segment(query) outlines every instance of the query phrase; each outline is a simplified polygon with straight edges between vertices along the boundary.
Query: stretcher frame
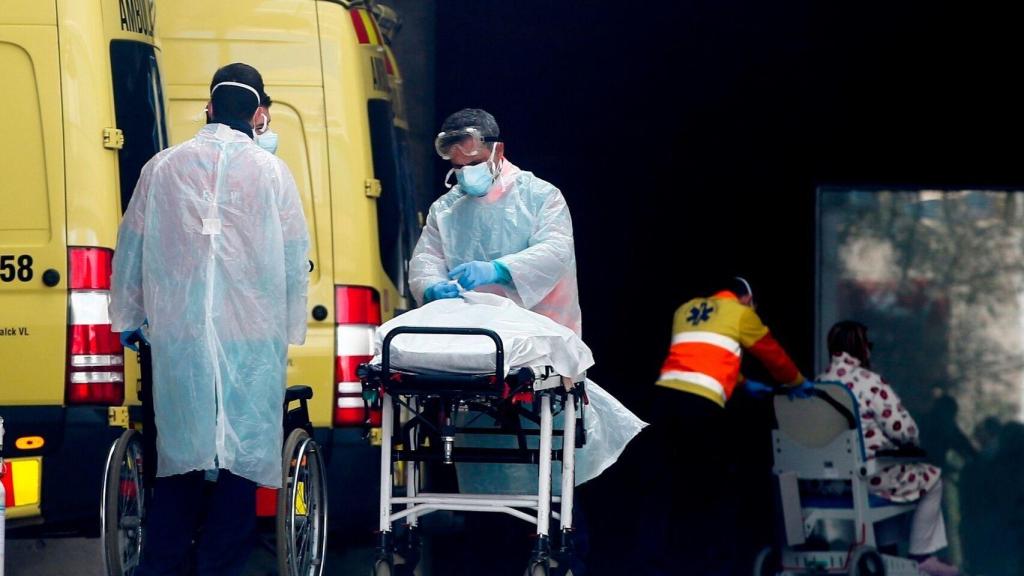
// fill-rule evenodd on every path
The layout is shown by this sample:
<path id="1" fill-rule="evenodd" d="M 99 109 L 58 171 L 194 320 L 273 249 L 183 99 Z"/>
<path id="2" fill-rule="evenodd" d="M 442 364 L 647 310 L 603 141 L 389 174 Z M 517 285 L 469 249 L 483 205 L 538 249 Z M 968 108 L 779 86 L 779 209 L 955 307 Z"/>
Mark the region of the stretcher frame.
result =
<path id="1" fill-rule="evenodd" d="M 409 574 L 418 557 L 418 524 L 421 517 L 437 511 L 479 512 L 505 514 L 536 525 L 536 542 L 526 574 L 547 574 L 553 565 L 568 566 L 573 554 L 573 524 L 575 449 L 585 441 L 582 423 L 585 384 L 558 375 L 550 366 L 521 367 L 506 374 L 502 339 L 492 330 L 471 328 L 401 327 L 391 330 L 383 341 L 380 367 L 366 364 L 359 367 L 365 396 L 376 400 L 382 406 L 379 532 L 379 540 L 374 574 L 394 574 L 394 523 L 404 520 L 409 539 L 402 549 Z M 442 372 L 415 373 L 396 370 L 391 363 L 391 342 L 403 334 L 486 336 L 495 344 L 495 370 L 486 374 L 465 374 Z M 516 495 L 419 492 L 420 462 L 440 462 L 451 464 L 462 462 L 525 464 L 538 464 L 537 494 Z M 480 428 L 456 425 L 456 413 L 468 409 L 492 414 L 503 410 L 511 417 L 511 428 Z M 472 448 L 455 446 L 455 434 L 516 435 L 518 448 Z M 405 461 L 405 496 L 393 495 L 396 463 Z M 554 459 L 562 462 L 561 496 L 552 496 L 552 468 Z M 550 519 L 558 520 L 561 527 L 558 552 L 552 553 Z M 421 446 L 423 427 L 441 438 L 440 446 Z M 430 420 L 426 404 L 440 405 L 441 414 L 437 425 Z M 519 427 L 520 415 L 538 423 L 538 430 Z M 564 414 L 562 429 L 555 429 L 553 409 Z M 539 435 L 539 448 L 528 448 L 526 436 Z M 517 400 L 532 397 L 533 412 L 526 411 Z M 395 425 L 399 422 L 403 447 L 395 448 Z M 554 437 L 562 436 L 561 448 L 554 448 Z M 404 408 L 406 419 L 400 419 Z"/>

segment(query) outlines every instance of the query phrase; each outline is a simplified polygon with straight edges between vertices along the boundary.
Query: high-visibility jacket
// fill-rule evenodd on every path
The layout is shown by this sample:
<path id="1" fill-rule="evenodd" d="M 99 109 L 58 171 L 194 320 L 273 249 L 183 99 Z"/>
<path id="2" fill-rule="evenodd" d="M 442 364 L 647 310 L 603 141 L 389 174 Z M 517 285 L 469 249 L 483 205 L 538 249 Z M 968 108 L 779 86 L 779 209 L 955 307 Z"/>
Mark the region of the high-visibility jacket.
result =
<path id="1" fill-rule="evenodd" d="M 674 318 L 672 344 L 656 385 L 700 395 L 724 406 L 738 382 L 742 381 L 740 367 L 743 350 L 749 351 L 765 365 L 772 378 L 786 386 L 793 386 L 803 382 L 803 378 L 796 366 L 771 334 L 752 307 L 740 303 L 736 295 L 729 291 L 722 291 L 708 298 L 699 298 L 688 301 L 677 310 Z"/>

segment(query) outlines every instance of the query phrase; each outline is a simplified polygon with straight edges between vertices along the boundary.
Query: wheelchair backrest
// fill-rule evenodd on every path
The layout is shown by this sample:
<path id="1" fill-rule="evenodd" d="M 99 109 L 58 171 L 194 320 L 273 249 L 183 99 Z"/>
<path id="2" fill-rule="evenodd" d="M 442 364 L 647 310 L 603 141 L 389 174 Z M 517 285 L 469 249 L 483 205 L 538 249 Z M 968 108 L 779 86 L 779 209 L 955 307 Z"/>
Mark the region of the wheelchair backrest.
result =
<path id="1" fill-rule="evenodd" d="M 841 384 L 833 383 L 817 383 L 814 396 L 804 399 L 791 399 L 786 396 L 774 397 L 774 414 L 773 447 L 776 473 L 794 472 L 802 479 L 835 479 L 851 477 L 865 461 L 865 455 L 860 429 L 858 405 L 851 391 Z"/>

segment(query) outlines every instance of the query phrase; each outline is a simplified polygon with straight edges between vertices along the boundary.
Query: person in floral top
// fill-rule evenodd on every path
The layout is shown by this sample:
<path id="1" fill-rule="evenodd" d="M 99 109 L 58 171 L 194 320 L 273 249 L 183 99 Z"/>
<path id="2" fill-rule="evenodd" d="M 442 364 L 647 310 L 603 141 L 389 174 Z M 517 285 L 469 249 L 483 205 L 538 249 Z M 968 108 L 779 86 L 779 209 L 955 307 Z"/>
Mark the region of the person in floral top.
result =
<path id="1" fill-rule="evenodd" d="M 896 392 L 881 376 L 870 369 L 871 344 L 865 325 L 851 321 L 842 321 L 833 326 L 828 335 L 828 347 L 831 358 L 829 369 L 818 377 L 819 382 L 839 382 L 851 390 L 858 402 L 863 439 L 867 460 L 875 459 L 879 451 L 895 450 L 919 445 L 919 430 L 913 418 L 905 408 Z M 942 497 L 941 471 L 930 464 L 920 462 L 887 466 L 869 479 L 870 490 L 874 495 L 898 503 L 918 502 L 911 527 L 909 552 L 912 558 L 919 560 L 921 571 L 934 576 L 950 576 L 960 573 L 957 569 L 939 560 L 934 554 L 947 546 L 945 524 L 941 509 Z"/>

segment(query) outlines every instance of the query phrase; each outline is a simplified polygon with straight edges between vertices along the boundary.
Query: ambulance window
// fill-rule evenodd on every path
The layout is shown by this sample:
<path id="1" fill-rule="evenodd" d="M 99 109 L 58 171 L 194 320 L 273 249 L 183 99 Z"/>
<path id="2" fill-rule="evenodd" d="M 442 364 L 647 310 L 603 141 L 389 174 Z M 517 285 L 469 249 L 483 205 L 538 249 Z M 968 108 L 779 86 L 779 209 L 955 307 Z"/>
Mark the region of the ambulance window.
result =
<path id="1" fill-rule="evenodd" d="M 116 122 L 124 135 L 124 146 L 119 152 L 119 166 L 122 210 L 126 209 L 144 164 L 167 145 L 161 81 L 154 46 L 139 42 L 120 40 L 113 40 L 110 47 Z"/>
<path id="2" fill-rule="evenodd" d="M 403 229 L 405 225 L 404 208 L 407 203 L 404 199 L 408 192 L 402 180 L 399 159 L 399 148 L 395 138 L 394 119 L 390 103 L 382 100 L 371 100 L 368 105 L 374 173 L 375 177 L 381 182 L 381 194 L 377 201 L 378 232 L 382 266 L 394 284 L 405 294 L 405 264 L 409 256 L 405 246 Z"/>
<path id="3" fill-rule="evenodd" d="M 397 163 L 399 178 L 399 185 L 402 189 L 403 206 L 402 243 L 406 254 L 410 257 L 420 234 L 420 229 L 417 214 L 419 204 L 415 194 L 415 183 L 412 164 L 408 131 L 395 127 L 395 136 L 397 147 Z"/>

